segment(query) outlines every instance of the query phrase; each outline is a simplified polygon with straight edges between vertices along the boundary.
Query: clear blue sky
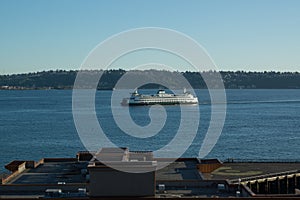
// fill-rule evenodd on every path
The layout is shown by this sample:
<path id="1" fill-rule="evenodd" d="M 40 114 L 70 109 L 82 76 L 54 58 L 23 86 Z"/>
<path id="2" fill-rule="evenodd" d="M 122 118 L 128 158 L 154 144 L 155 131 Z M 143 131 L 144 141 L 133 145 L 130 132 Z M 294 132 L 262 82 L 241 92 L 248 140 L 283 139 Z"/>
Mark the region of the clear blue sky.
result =
<path id="1" fill-rule="evenodd" d="M 206 49 L 217 65 L 220 70 L 231 70 L 262 71 L 266 70 L 285 71 L 300 71 L 300 0 L 209 0 L 205 1 L 197 0 L 108 0 L 104 1 L 96 0 L 79 1 L 73 0 L 0 0 L 0 74 L 16 73 L 54 69 L 78 69 L 83 60 L 96 45 L 108 37 L 121 31 L 133 28 L 154 26 L 174 29 L 190 36 L 200 43 Z"/>

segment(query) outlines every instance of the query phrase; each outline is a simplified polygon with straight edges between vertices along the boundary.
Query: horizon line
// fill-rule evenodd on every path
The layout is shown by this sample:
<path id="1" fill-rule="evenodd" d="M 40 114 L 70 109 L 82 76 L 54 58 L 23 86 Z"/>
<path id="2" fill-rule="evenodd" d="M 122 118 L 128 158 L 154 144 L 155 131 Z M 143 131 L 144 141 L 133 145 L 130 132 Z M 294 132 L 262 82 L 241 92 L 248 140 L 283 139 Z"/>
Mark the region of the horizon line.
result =
<path id="1" fill-rule="evenodd" d="M 188 70 L 184 71 L 174 70 L 174 71 L 163 69 L 154 69 L 134 70 L 127 70 L 120 68 L 118 69 L 48 69 L 35 71 L 21 72 L 4 73 L 0 73 L 0 77 L 1 76 L 22 75 L 34 73 L 51 72 L 56 72 L 63 71 L 67 72 L 76 71 L 74 72 L 83 71 L 107 71 L 111 70 L 113 71 L 122 70 L 127 72 L 130 71 L 152 71 L 150 70 L 157 71 L 161 71 L 178 72 L 183 73 L 190 72 L 194 72 L 203 73 L 211 71 L 216 72 L 230 72 L 237 73 L 235 72 L 254 73 L 300 73 L 300 71 L 282 71 L 276 70 L 278 71 L 268 70 L 262 70 L 258 71 L 254 70 L 242 70 L 244 69 L 238 70 L 218 70 L 198 71 L 190 71 Z"/>

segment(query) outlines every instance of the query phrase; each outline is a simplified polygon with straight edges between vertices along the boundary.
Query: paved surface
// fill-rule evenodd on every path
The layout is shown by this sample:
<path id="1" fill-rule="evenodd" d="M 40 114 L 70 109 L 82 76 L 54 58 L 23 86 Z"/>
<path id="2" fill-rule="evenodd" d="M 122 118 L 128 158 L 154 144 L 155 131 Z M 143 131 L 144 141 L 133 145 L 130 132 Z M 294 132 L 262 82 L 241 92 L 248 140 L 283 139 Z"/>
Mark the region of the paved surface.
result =
<path id="1" fill-rule="evenodd" d="M 86 164 L 82 164 L 74 162 L 47 162 L 34 169 L 28 169 L 10 181 L 8 184 L 57 184 L 58 182 L 73 183 L 81 183 L 85 182 L 85 177 L 81 175 L 81 169 L 86 168 Z M 197 180 L 202 179 L 197 169 L 197 162 L 192 160 L 188 160 L 186 161 L 175 162 L 164 168 L 160 170 L 156 173 L 156 180 Z"/>
<path id="2" fill-rule="evenodd" d="M 227 179 L 235 179 L 247 177 L 263 175 L 277 173 L 296 170 L 300 170 L 300 163 L 224 163 L 224 165 L 218 169 L 217 169 L 210 174 L 205 174 L 205 178 L 210 179 L 218 180 Z"/>
<path id="3" fill-rule="evenodd" d="M 77 163 L 75 162 L 62 162 L 58 163 L 52 162 L 48 162 L 43 164 L 34 169 L 28 169 L 26 170 L 22 173 L 9 182 L 8 184 L 57 184 L 58 182 L 73 183 L 81 183 L 85 182 L 85 178 L 81 173 L 81 169 L 88 164 Z"/>
<path id="4" fill-rule="evenodd" d="M 172 163 L 168 166 L 164 168 L 157 171 L 156 174 L 156 180 L 193 180 L 197 179 L 198 180 L 200 179 L 201 181 L 201 177 L 197 169 L 197 162 L 195 161 L 183 161 L 181 162 L 176 162 Z"/>

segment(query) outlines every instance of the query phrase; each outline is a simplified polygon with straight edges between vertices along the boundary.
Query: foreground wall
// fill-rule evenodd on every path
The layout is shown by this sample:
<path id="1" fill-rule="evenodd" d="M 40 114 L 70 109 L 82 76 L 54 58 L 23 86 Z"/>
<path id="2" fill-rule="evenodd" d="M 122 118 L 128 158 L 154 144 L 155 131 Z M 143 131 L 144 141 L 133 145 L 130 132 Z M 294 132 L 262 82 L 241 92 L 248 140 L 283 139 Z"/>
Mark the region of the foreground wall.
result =
<path id="1" fill-rule="evenodd" d="M 101 168 L 96 167 L 94 168 L 89 168 L 90 177 L 89 192 L 89 196 L 93 197 L 121 196 L 155 196 L 155 172 L 139 173 L 128 173 L 119 171 L 109 168 L 105 167 Z"/>

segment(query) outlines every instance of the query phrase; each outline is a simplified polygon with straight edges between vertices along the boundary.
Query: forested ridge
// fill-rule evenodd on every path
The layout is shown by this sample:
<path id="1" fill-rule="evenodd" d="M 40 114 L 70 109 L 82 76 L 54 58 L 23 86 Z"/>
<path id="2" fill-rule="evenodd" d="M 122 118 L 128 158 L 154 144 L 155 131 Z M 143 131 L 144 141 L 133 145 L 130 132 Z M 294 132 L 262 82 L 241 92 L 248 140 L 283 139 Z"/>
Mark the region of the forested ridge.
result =
<path id="1" fill-rule="evenodd" d="M 296 72 L 275 72 L 273 71 L 265 72 L 225 71 L 220 71 L 225 88 L 234 89 L 293 89 L 300 88 L 300 73 Z M 52 70 L 46 71 L 20 74 L 0 75 L 0 88 L 3 89 L 72 89 L 78 71 L 72 70 L 68 71 L 62 70 Z M 121 69 L 117 70 L 97 71 L 86 71 L 86 73 L 92 74 L 103 73 L 98 85 L 98 89 L 112 89 L 120 78 L 127 72 Z M 197 72 L 190 72 L 169 72 L 172 73 L 181 73 L 190 83 L 193 88 L 206 88 L 206 85 L 202 78 L 201 73 Z M 147 70 L 138 72 L 146 75 L 156 70 Z M 201 72 L 209 77 L 210 75 L 214 75 L 215 71 Z M 146 87 L 156 87 L 155 85 Z"/>

